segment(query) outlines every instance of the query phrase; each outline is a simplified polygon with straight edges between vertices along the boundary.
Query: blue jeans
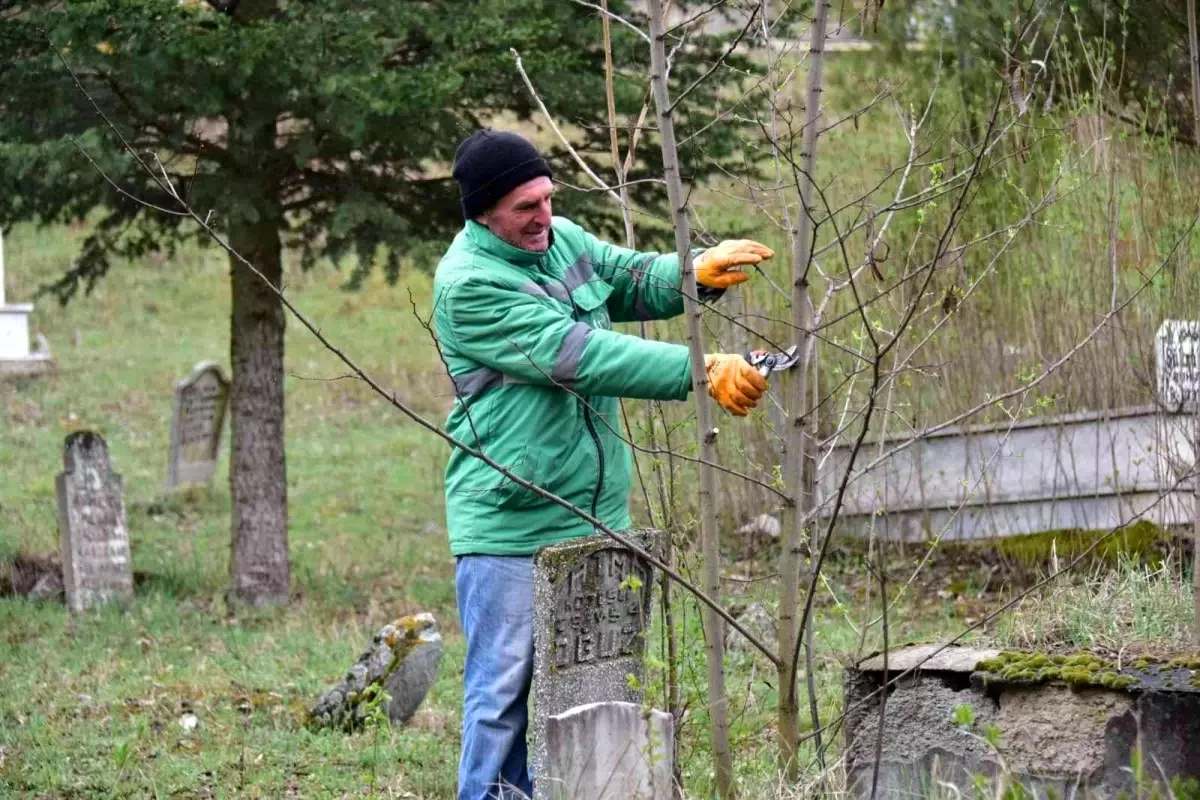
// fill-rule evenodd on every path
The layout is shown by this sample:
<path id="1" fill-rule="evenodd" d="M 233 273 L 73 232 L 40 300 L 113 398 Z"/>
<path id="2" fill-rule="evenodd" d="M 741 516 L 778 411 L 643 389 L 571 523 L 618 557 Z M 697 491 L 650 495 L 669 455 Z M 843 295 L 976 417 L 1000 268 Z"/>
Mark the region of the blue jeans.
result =
<path id="1" fill-rule="evenodd" d="M 533 667 L 532 557 L 470 555 L 459 557 L 456 564 L 456 591 L 459 614 L 467 644 L 461 757 L 459 769 L 458 800 L 505 799 L 532 795 L 532 780 L 527 764 L 528 703 Z"/>

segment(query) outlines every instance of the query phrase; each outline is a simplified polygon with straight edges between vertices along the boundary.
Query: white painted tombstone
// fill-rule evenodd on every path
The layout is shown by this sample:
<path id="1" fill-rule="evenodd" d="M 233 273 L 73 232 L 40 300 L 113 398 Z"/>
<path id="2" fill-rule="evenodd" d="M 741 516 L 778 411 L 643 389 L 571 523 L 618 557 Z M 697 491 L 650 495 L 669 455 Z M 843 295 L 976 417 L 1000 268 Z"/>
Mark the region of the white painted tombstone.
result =
<path id="1" fill-rule="evenodd" d="M 106 443 L 98 433 L 82 431 L 68 435 L 64 443 L 64 471 L 56 479 L 58 516 L 67 604 L 72 611 L 80 611 L 96 605 L 125 598 L 132 594 L 132 578 L 128 536 L 126 527 L 122 477 L 111 469 Z"/>
<path id="2" fill-rule="evenodd" d="M 31 351 L 28 319 L 34 307 L 32 304 L 8 304 L 5 297 L 3 232 L 0 230 L 0 375 L 30 375 L 45 372 L 53 367 L 53 361 L 43 339 L 38 351 Z"/>
<path id="3" fill-rule="evenodd" d="M 1159 425 L 1166 432 L 1162 439 L 1166 444 L 1160 453 L 1164 476 L 1170 482 L 1190 483 L 1189 475 L 1196 457 L 1194 443 L 1200 432 L 1197 421 L 1175 411 L 1200 413 L 1200 321 L 1165 320 L 1159 328 L 1155 342 L 1158 401 L 1163 412 L 1159 414 Z"/>
<path id="4" fill-rule="evenodd" d="M 215 362 L 200 362 L 190 374 L 175 386 L 169 460 L 165 488 L 169 490 L 189 484 L 204 484 L 211 481 L 219 455 L 221 439 L 229 397 L 229 383 Z"/>
<path id="5" fill-rule="evenodd" d="M 1169 409 L 1195 409 L 1200 398 L 1200 321 L 1165 320 L 1156 334 L 1156 353 L 1159 401 Z"/>
<path id="6" fill-rule="evenodd" d="M 1165 320 L 1156 335 L 1157 376 L 1159 401 L 1169 410 L 1191 410 L 1194 429 L 1193 445 L 1189 460 L 1185 457 L 1176 460 L 1186 465 L 1190 461 L 1193 475 L 1200 458 L 1200 321 Z M 1193 562 L 1193 583 L 1195 618 L 1195 636 L 1200 641 L 1200 480 L 1193 479 L 1193 521 L 1194 539 Z"/>
<path id="7" fill-rule="evenodd" d="M 536 776 L 536 796 L 550 800 L 673 800 L 673 719 L 668 713 L 625 702 L 599 702 L 573 708 L 546 720 L 547 750 L 544 772 Z"/>

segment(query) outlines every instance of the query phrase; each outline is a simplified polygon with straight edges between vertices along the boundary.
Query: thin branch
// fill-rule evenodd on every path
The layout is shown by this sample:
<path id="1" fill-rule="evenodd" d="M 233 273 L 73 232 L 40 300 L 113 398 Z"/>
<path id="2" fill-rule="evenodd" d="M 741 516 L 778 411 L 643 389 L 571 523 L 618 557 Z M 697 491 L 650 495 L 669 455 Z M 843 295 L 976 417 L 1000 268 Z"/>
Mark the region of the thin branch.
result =
<path id="1" fill-rule="evenodd" d="M 524 68 L 520 54 L 515 48 L 510 48 L 517 69 L 532 97 L 542 113 L 550 127 L 562 143 L 567 147 L 568 151 L 584 172 L 615 201 L 619 204 L 621 203 L 620 197 L 591 169 L 570 143 L 563 133 L 542 101 Z"/>
<path id="2" fill-rule="evenodd" d="M 650 40 L 649 35 L 638 26 L 622 17 L 600 6 L 584 0 L 571 0 L 581 6 L 587 7 L 597 11 L 608 18 L 625 26 L 636 33 L 649 44 Z"/>
<path id="3" fill-rule="evenodd" d="M 737 35 L 723 54 L 700 76 L 689 86 L 673 99 L 667 113 L 673 112 L 690 93 L 704 83 L 724 62 L 734 51 L 753 25 L 759 7 L 755 6 L 752 10 L 749 18 L 746 24 Z"/>

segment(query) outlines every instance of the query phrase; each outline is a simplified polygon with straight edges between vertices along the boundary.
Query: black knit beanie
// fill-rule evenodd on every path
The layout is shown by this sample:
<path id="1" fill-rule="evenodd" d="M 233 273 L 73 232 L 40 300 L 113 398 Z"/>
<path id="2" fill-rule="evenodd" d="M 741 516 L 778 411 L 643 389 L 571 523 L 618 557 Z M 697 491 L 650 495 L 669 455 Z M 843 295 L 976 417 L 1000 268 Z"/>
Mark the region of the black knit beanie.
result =
<path id="1" fill-rule="evenodd" d="M 452 174 L 460 188 L 462 207 L 465 219 L 473 219 L 489 209 L 513 188 L 539 176 L 552 177 L 551 169 L 532 144 L 518 134 L 482 128 L 469 136 L 457 147 Z"/>

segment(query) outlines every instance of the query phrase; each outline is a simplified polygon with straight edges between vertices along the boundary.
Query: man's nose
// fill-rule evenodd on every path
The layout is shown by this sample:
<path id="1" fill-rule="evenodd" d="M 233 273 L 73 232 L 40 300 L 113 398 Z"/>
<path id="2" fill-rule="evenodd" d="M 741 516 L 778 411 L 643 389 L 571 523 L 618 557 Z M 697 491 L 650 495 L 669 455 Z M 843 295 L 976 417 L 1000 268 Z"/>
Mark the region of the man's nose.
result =
<path id="1" fill-rule="evenodd" d="M 550 200 L 547 199 L 539 204 L 535 217 L 537 223 L 548 227 L 551 223 L 552 219 L 552 205 Z"/>

